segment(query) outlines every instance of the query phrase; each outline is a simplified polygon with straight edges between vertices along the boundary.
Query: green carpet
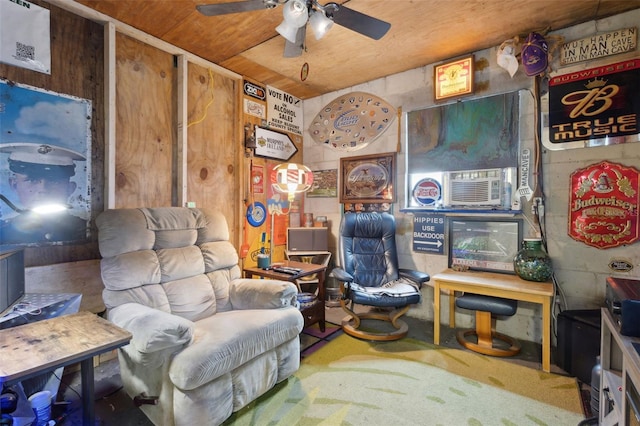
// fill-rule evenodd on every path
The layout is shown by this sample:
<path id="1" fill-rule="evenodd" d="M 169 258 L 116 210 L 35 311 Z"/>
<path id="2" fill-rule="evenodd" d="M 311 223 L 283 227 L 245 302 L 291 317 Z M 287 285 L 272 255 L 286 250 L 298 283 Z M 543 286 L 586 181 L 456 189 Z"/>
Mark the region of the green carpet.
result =
<path id="1" fill-rule="evenodd" d="M 341 334 L 327 345 L 302 360 L 301 368 L 295 375 L 231 417 L 225 424 L 229 426 L 252 425 L 444 425 L 494 426 L 547 425 L 577 425 L 583 418 L 578 386 L 574 378 L 547 373 L 471 352 L 445 348 L 412 339 L 405 339 L 394 342 L 366 342 Z"/>

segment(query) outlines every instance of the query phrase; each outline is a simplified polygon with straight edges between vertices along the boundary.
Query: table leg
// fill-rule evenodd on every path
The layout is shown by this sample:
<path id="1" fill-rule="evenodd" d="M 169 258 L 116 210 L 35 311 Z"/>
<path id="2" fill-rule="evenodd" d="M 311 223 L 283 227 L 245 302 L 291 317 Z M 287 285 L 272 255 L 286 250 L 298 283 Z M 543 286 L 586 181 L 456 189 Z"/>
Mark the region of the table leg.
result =
<path id="1" fill-rule="evenodd" d="M 449 327 L 451 328 L 455 328 L 455 290 L 450 289 L 448 290 L 449 298 Z"/>
<path id="2" fill-rule="evenodd" d="M 542 317 L 542 369 L 546 372 L 550 372 L 550 356 L 551 350 L 550 346 L 551 326 L 551 311 L 550 307 L 551 303 L 551 298 L 546 298 L 542 304 L 543 308 Z"/>
<path id="3" fill-rule="evenodd" d="M 434 331 L 433 329 L 434 335 L 434 344 L 439 346 L 440 338 L 440 286 L 437 280 L 434 283 Z"/>
<path id="4" fill-rule="evenodd" d="M 325 321 L 325 274 L 326 270 L 323 270 L 318 273 L 318 297 L 321 302 L 322 309 L 320 314 L 319 325 L 321 332 L 325 332 L 326 328 Z"/>
<path id="5" fill-rule="evenodd" d="M 81 361 L 81 370 L 82 398 L 83 420 L 83 426 L 95 426 L 94 395 L 94 376 L 93 357 L 90 357 Z"/>

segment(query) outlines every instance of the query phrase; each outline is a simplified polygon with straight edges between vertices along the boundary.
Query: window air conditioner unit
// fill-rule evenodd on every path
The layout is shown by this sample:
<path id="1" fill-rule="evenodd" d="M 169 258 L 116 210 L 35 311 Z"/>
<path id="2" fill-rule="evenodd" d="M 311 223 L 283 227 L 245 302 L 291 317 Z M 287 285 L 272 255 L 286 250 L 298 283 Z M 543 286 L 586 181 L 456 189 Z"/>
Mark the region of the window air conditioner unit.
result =
<path id="1" fill-rule="evenodd" d="M 444 195 L 444 206 L 501 206 L 511 204 L 511 191 L 516 182 L 516 167 L 504 168 L 458 171 L 446 172 L 444 178 L 445 188 Z"/>

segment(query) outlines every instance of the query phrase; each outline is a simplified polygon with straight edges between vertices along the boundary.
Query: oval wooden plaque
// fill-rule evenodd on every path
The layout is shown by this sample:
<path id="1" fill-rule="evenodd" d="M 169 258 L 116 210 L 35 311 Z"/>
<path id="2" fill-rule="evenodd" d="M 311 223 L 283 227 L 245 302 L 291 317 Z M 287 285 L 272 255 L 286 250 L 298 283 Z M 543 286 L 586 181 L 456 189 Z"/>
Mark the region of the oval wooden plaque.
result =
<path id="1" fill-rule="evenodd" d="M 353 92 L 336 98 L 322 109 L 312 121 L 309 131 L 313 139 L 317 142 L 333 149 L 344 151 L 355 151 L 363 148 L 379 137 L 389 126 L 393 122 L 396 113 L 394 108 L 384 100 L 374 95 L 363 92 Z"/>

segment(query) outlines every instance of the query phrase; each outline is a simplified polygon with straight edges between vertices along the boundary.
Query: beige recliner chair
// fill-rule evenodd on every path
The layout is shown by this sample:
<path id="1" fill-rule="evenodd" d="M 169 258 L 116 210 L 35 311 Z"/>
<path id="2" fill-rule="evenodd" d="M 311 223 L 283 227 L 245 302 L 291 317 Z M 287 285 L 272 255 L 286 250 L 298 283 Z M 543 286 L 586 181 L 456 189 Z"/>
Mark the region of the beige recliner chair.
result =
<path id="1" fill-rule="evenodd" d="M 104 211 L 97 219 L 102 277 L 105 287 L 103 294 L 109 320 L 133 333 L 132 342 L 118 351 L 122 379 L 126 392 L 141 404 L 141 408 L 155 425 L 217 425 L 299 369 L 299 335 L 303 326 L 303 318 L 296 306 L 297 286 L 288 282 L 241 278 L 237 252 L 230 242 L 227 224 L 223 214 L 204 210 L 175 207 L 160 208 L 120 209 Z"/>

